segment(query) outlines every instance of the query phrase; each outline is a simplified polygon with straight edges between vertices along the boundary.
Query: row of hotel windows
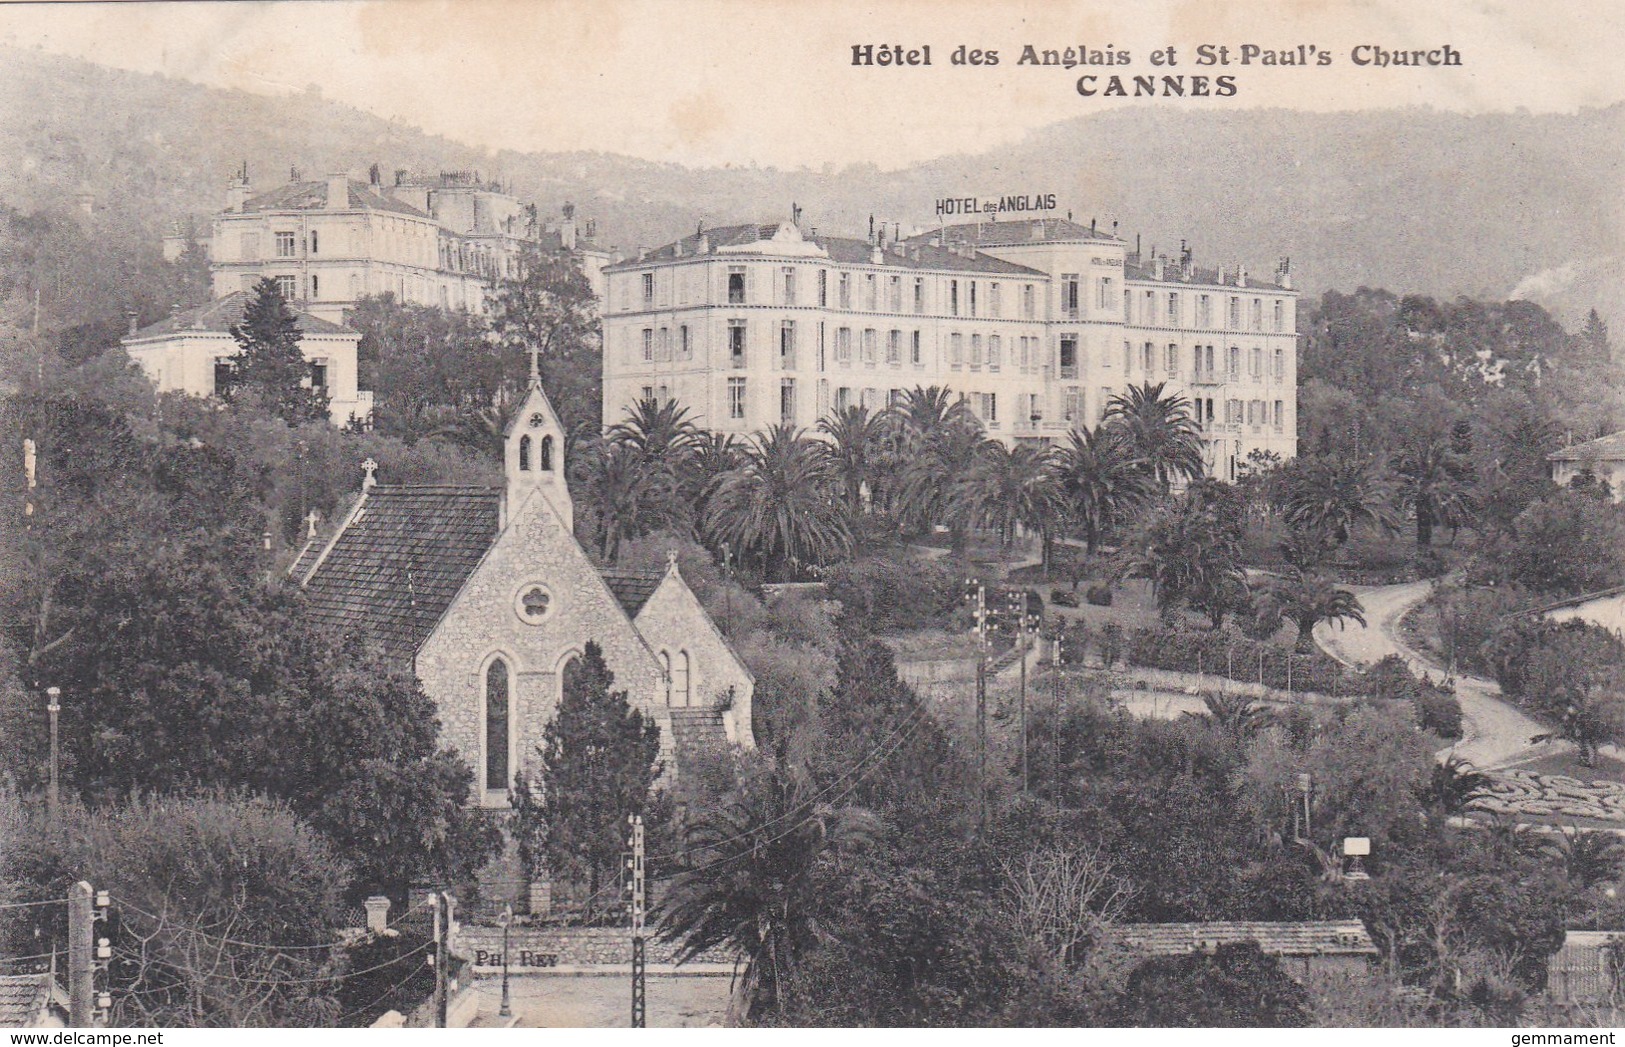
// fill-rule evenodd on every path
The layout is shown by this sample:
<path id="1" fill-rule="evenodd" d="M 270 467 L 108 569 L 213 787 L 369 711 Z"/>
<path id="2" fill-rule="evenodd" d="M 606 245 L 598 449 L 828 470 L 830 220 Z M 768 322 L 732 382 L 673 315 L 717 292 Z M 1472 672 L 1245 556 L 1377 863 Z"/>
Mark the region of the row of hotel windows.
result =
<path id="1" fill-rule="evenodd" d="M 1004 362 L 1004 336 L 970 334 L 968 366 L 972 369 L 1002 370 Z M 900 367 L 906 351 L 910 364 L 922 366 L 922 331 L 886 331 L 886 364 Z M 643 328 L 641 343 L 643 362 L 668 362 L 674 359 L 669 328 Z M 746 320 L 730 320 L 726 331 L 730 367 L 742 370 L 746 365 Z M 1024 373 L 1041 366 L 1039 340 L 1036 336 L 1015 336 L 1016 356 L 1012 363 Z M 1123 365 L 1126 373 L 1137 361 L 1145 372 L 1155 371 L 1159 350 L 1155 342 L 1145 342 L 1137 354 L 1130 341 L 1123 344 Z M 1193 380 L 1216 380 L 1215 346 L 1192 346 L 1191 369 Z M 796 368 L 796 321 L 780 321 L 778 345 L 780 369 Z M 1062 335 L 1059 341 L 1061 377 L 1078 377 L 1078 336 Z M 871 328 L 862 330 L 858 361 L 867 366 L 877 365 L 881 331 Z M 835 331 L 834 358 L 839 367 L 853 363 L 853 328 L 841 327 Z M 948 366 L 956 370 L 967 365 L 965 335 L 957 331 L 949 335 Z M 674 358 L 683 362 L 693 358 L 693 342 L 689 325 L 678 326 Z M 1226 353 L 1226 375 L 1231 381 L 1241 378 L 1242 349 L 1232 345 Z M 1265 377 L 1263 348 L 1253 346 L 1248 352 L 1248 376 L 1257 379 Z M 1180 373 L 1179 343 L 1168 343 L 1163 351 L 1164 370 L 1171 375 Z M 1285 349 L 1277 347 L 1272 351 L 1273 379 L 1285 380 Z M 820 371 L 823 362 L 820 343 Z"/>
<path id="2" fill-rule="evenodd" d="M 1228 399 L 1224 401 L 1224 425 L 1272 426 L 1278 432 L 1283 431 L 1285 422 L 1284 401 Z M 856 405 L 872 411 L 881 409 L 880 390 L 873 388 L 858 389 L 842 386 L 834 390 L 833 402 L 828 401 L 828 383 L 819 381 L 817 410 L 821 416 L 831 410 L 838 413 Z M 994 392 L 972 392 L 964 395 L 979 419 L 990 429 L 1000 429 L 998 394 Z M 747 378 L 735 376 L 727 379 L 727 417 L 731 420 L 744 420 L 747 415 Z M 779 381 L 779 422 L 786 425 L 796 425 L 796 379 L 784 378 Z M 1016 426 L 1028 421 L 1035 426 L 1044 418 L 1040 393 L 1017 394 Z M 1077 386 L 1067 386 L 1063 402 L 1063 419 L 1071 424 L 1085 420 L 1083 390 Z M 1206 431 L 1215 430 L 1215 399 L 1198 397 L 1192 401 L 1194 420 Z M 1113 391 L 1111 387 L 1101 387 L 1096 407 L 1096 423 L 1104 420 Z M 901 399 L 904 390 L 892 387 L 887 393 L 885 404 L 890 407 Z M 643 386 L 643 399 L 655 398 L 657 389 L 652 386 Z M 662 385 L 658 392 L 664 397 L 667 391 Z"/>
<path id="3" fill-rule="evenodd" d="M 379 293 L 394 293 L 400 302 L 414 301 L 429 304 L 428 283 L 423 277 L 398 275 L 392 281 L 388 275 L 375 275 L 372 282 Z M 279 294 L 287 301 L 323 301 L 321 276 L 313 273 L 303 278 L 290 274 L 273 275 Z M 439 304 L 442 309 L 463 308 L 478 310 L 484 303 L 484 290 L 480 285 L 457 279 L 461 289 L 455 296 L 446 283 L 438 284 Z M 358 299 L 364 292 L 361 274 L 349 273 L 348 278 L 348 301 Z M 262 277 L 258 274 L 244 273 L 238 275 L 240 290 L 251 292 Z M 301 293 L 308 288 L 308 294 Z"/>
<path id="4" fill-rule="evenodd" d="M 928 312 L 927 280 L 923 277 L 911 277 L 838 271 L 833 288 L 836 309 L 854 309 L 854 288 L 860 286 L 857 308 L 873 312 L 903 313 L 906 308 L 917 315 Z M 953 316 L 1004 318 L 1004 287 L 1001 282 L 954 278 L 947 281 L 946 313 Z M 752 302 L 750 271 L 746 265 L 730 266 L 726 276 L 726 303 L 740 306 Z M 799 299 L 797 267 L 787 265 L 778 269 L 773 305 L 789 306 L 802 304 Z M 1019 319 L 1037 319 L 1037 284 L 1027 283 L 1020 285 Z M 815 305 L 828 308 L 831 302 L 830 270 L 818 269 Z M 641 273 L 641 297 L 643 309 L 656 308 L 654 272 Z M 861 284 L 853 279 L 861 275 Z"/>
<path id="5" fill-rule="evenodd" d="M 1004 318 L 1002 282 L 985 281 L 985 298 L 978 299 L 983 281 L 955 278 L 947 279 L 947 316 Z M 861 308 L 872 311 L 904 312 L 905 282 L 902 276 L 878 274 L 862 273 Z M 1181 292 L 1146 289 L 1140 294 L 1139 323 L 1180 327 L 1183 316 Z M 727 277 L 727 305 L 742 305 L 751 301 L 749 267 L 730 265 Z M 1080 319 L 1080 275 L 1075 273 L 1061 274 L 1061 319 Z M 783 266 L 778 274 L 776 305 L 797 306 L 797 267 Z M 1195 294 L 1194 328 L 1213 328 L 1213 295 Z M 853 309 L 854 273 L 837 273 L 836 308 Z M 926 313 L 926 280 L 922 277 L 910 277 L 908 305 L 914 314 Z M 1100 277 L 1096 279 L 1096 310 L 1110 309 L 1115 301 L 1116 278 Z M 1036 284 L 1020 284 L 1020 319 L 1036 319 Z M 1231 294 L 1227 300 L 1226 329 L 1242 330 L 1243 297 Z M 1264 331 L 1264 299 L 1255 297 L 1248 304 L 1248 330 Z M 645 309 L 655 308 L 655 273 L 641 273 L 642 304 Z M 818 269 L 816 305 L 829 307 L 829 270 Z M 1272 331 L 1283 332 L 1286 324 L 1285 301 L 1273 300 Z M 1135 290 L 1123 291 L 1124 322 L 1135 323 Z"/>

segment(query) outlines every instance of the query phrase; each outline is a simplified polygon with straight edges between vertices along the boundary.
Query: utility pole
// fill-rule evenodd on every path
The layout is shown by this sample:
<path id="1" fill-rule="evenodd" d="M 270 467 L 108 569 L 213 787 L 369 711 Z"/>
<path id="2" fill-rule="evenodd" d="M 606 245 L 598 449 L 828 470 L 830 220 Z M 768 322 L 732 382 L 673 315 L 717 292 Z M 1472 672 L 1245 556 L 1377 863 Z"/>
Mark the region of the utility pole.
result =
<path id="1" fill-rule="evenodd" d="M 449 932 L 449 916 L 446 893 L 442 891 L 436 891 L 433 896 L 434 930 L 434 952 L 435 982 L 433 996 L 434 1022 L 435 1028 L 446 1028 L 448 1013 L 447 961 L 448 955 L 446 942 Z"/>
<path id="2" fill-rule="evenodd" d="M 510 1000 L 509 971 L 510 928 L 513 916 L 511 904 L 505 904 L 504 910 L 499 919 L 503 932 L 503 962 L 499 1016 L 509 1018 L 512 1014 Z"/>
<path id="3" fill-rule="evenodd" d="M 1016 649 L 1018 656 L 1020 682 L 1019 691 L 1019 706 L 1022 792 L 1025 797 L 1029 791 L 1026 646 L 1029 604 L 1027 590 L 1021 590 L 1019 595 L 1011 597 L 1011 608 L 1017 615 Z"/>
<path id="4" fill-rule="evenodd" d="M 59 800 L 59 737 L 60 687 L 52 686 L 47 688 L 49 727 L 49 779 L 47 799 L 49 820 L 54 824 L 57 815 Z"/>
<path id="5" fill-rule="evenodd" d="M 644 827 L 641 815 L 633 814 L 628 817 L 632 833 L 629 843 L 632 853 L 630 860 L 631 888 L 630 920 L 632 949 L 631 956 L 631 1028 L 646 1028 L 644 925 L 646 895 L 645 870 Z"/>
<path id="6" fill-rule="evenodd" d="M 1056 806 L 1060 807 L 1061 793 L 1061 739 L 1063 712 L 1063 689 L 1061 679 L 1061 672 L 1063 653 L 1063 635 L 1060 622 L 1057 618 L 1053 636 L 1052 664 L 1053 704 L 1052 708 L 1053 724 L 1053 740 L 1052 793 Z"/>
<path id="7" fill-rule="evenodd" d="M 975 682 L 976 722 L 980 789 L 979 814 L 980 823 L 985 826 L 988 819 L 987 746 L 987 694 L 986 687 L 987 631 L 986 586 L 976 580 L 975 630 L 977 635 L 976 675 Z"/>
<path id="8" fill-rule="evenodd" d="M 69 1026 L 77 1028 L 89 1028 L 94 1026 L 94 890 L 87 882 L 79 881 L 70 888 L 68 900 L 68 954 Z"/>

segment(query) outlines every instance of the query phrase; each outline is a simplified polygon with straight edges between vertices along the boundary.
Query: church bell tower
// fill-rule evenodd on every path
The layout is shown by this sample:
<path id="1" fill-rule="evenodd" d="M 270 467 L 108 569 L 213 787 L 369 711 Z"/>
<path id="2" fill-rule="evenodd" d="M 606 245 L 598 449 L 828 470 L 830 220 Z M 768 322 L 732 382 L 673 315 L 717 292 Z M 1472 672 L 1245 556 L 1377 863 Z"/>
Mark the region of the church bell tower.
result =
<path id="1" fill-rule="evenodd" d="M 562 521 L 567 531 L 573 530 L 573 505 L 565 478 L 564 431 L 557 414 L 547 397 L 540 380 L 538 350 L 532 349 L 528 390 L 520 409 L 510 423 L 505 438 L 506 501 L 510 512 L 523 504 L 532 491 L 539 491 Z"/>

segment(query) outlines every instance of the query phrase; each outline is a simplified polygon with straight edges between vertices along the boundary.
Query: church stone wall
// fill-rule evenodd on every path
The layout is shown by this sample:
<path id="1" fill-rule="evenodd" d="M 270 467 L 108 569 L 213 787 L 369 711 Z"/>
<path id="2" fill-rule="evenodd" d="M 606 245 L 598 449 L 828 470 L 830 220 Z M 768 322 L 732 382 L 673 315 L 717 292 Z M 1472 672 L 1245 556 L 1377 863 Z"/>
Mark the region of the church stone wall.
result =
<path id="1" fill-rule="evenodd" d="M 544 726 L 553 717 L 560 694 L 560 673 L 568 655 L 582 651 L 587 641 L 597 641 L 615 678 L 615 689 L 626 689 L 633 704 L 649 713 L 664 694 L 664 681 L 653 656 L 563 522 L 539 493 L 530 493 L 519 506 L 510 505 L 508 524 L 419 653 L 415 667 L 426 693 L 438 703 L 444 743 L 460 752 L 475 770 L 477 790 L 484 777 L 483 675 L 493 656 L 502 655 L 513 672 L 511 767 L 533 773 Z M 538 625 L 523 620 L 517 608 L 518 592 L 532 582 L 544 585 L 552 597 L 548 614 Z M 508 783 L 491 783 L 482 800 L 488 806 L 505 806 Z M 663 744 L 669 746 L 669 724 L 663 724 Z"/>
<path id="2" fill-rule="evenodd" d="M 635 624 L 658 658 L 662 651 L 675 661 L 683 650 L 690 656 L 688 703 L 689 707 L 714 707 L 726 702 L 730 688 L 733 693 L 731 709 L 725 720 L 729 741 L 752 748 L 751 709 L 754 680 L 712 622 L 697 598 L 673 568 L 638 613 Z"/>

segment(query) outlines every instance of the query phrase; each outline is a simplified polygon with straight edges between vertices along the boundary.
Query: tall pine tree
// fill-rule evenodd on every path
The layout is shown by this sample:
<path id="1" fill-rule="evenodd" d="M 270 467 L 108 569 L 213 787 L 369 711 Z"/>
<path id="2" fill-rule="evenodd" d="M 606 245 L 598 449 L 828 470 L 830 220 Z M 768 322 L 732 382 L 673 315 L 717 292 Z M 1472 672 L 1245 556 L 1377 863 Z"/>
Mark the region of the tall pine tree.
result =
<path id="1" fill-rule="evenodd" d="M 232 370 L 228 398 L 245 390 L 258 397 L 270 412 L 292 425 L 328 419 L 329 397 L 325 389 L 310 386 L 311 369 L 300 348 L 301 336 L 294 313 L 283 298 L 274 279 L 267 277 L 259 281 L 239 323 L 229 331 L 241 349 L 231 360 Z"/>
<path id="2" fill-rule="evenodd" d="M 649 812 L 652 788 L 661 771 L 659 726 L 630 705 L 626 690 L 613 691 L 614 678 L 597 643 L 588 641 L 583 656 L 567 666 L 557 715 L 544 727 L 538 789 L 520 779 L 517 834 L 545 857 L 550 873 L 585 879 L 590 893 L 586 904 L 589 912 L 599 906 L 602 886 L 617 884 L 617 870 L 627 834 L 627 815 Z"/>

